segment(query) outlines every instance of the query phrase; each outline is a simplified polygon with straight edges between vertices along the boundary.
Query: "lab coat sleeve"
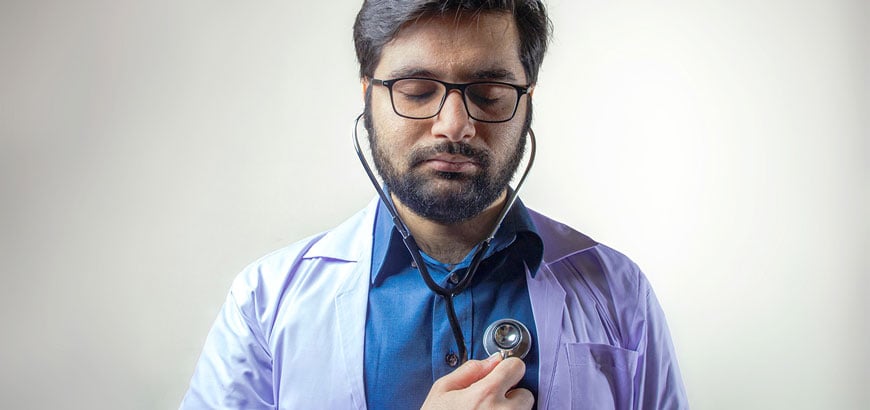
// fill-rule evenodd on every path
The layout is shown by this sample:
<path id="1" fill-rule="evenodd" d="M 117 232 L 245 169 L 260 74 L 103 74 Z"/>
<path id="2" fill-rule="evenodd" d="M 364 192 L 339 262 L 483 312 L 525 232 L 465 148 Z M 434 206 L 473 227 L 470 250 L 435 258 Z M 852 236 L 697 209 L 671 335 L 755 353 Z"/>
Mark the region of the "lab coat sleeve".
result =
<path id="1" fill-rule="evenodd" d="M 246 316 L 237 299 L 231 291 L 208 335 L 188 390 L 181 404 L 180 409 L 271 409 L 275 408 L 273 391 L 272 360 L 265 339 L 253 320 Z"/>
<path id="2" fill-rule="evenodd" d="M 689 409 L 686 391 L 680 373 L 674 348 L 663 311 L 652 289 L 647 287 L 645 294 L 646 302 L 646 320 L 645 333 L 643 337 L 643 348 L 639 360 L 635 383 L 638 396 L 635 401 L 640 409 Z"/>

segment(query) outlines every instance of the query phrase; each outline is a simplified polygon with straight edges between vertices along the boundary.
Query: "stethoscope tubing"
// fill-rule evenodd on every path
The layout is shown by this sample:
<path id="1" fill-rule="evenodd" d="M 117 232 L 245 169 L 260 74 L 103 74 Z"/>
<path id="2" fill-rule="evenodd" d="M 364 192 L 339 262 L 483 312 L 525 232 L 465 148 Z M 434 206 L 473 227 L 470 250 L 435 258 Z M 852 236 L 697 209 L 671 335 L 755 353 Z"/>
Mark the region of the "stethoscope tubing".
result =
<path id="1" fill-rule="evenodd" d="M 455 310 L 453 302 L 454 297 L 466 289 L 470 284 L 485 254 L 507 214 L 517 200 L 519 191 L 525 181 L 534 162 L 536 151 L 536 139 L 533 131 L 530 127 L 527 134 L 530 141 L 529 154 L 529 159 L 521 177 L 514 189 L 508 189 L 508 196 L 489 235 L 476 246 L 471 262 L 463 278 L 452 288 L 445 288 L 436 283 L 429 273 L 422 256 L 421 251 L 410 231 L 400 217 L 389 195 L 383 190 L 363 153 L 359 142 L 358 129 L 360 120 L 365 116 L 363 112 L 354 120 L 353 135 L 353 142 L 355 150 L 365 171 L 376 191 L 390 213 L 394 224 L 402 237 L 403 242 L 417 267 L 425 284 L 431 291 L 444 299 L 446 303 L 448 318 L 456 343 L 461 363 L 467 361 L 468 357 L 464 339 Z"/>

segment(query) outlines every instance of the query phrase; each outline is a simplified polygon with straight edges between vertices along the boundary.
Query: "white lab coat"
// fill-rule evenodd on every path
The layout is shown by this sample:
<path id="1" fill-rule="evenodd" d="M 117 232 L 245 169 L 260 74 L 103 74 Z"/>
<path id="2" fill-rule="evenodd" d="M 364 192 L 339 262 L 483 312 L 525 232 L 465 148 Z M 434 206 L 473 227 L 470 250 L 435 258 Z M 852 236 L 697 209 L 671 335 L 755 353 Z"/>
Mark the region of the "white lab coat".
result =
<path id="1" fill-rule="evenodd" d="M 271 254 L 250 265 L 236 279 L 208 338 L 181 408 L 365 409 L 366 405 L 363 375 L 365 327 L 376 200 L 366 208 L 333 230 L 304 240 Z M 543 260 L 536 275 L 526 274 L 536 328 L 540 367 L 537 403 L 540 409 L 641 409 L 687 408 L 686 398 L 664 317 L 645 277 L 629 259 L 566 226 L 529 211 L 544 244 Z"/>

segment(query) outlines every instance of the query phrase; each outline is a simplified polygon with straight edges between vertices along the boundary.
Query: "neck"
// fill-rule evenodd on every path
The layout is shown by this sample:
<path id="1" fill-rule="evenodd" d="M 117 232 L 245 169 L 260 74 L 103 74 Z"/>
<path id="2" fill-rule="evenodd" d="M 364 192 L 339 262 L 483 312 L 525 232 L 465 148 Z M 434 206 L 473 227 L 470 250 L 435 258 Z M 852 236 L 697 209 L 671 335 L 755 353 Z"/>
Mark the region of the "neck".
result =
<path id="1" fill-rule="evenodd" d="M 486 238 L 493 228 L 497 218 L 505 203 L 506 197 L 506 191 L 482 212 L 470 219 L 453 224 L 445 224 L 427 219 L 413 212 L 394 196 L 392 198 L 400 217 L 410 231 L 418 245 L 426 254 L 443 263 L 454 264 L 461 262 L 474 247 Z"/>

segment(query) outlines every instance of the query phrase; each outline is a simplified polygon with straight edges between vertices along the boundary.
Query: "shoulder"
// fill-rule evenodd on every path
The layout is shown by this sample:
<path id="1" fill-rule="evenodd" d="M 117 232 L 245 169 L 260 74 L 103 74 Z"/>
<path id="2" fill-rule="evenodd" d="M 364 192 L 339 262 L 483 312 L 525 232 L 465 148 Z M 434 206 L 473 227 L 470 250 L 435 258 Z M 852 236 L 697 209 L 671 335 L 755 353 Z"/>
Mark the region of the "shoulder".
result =
<path id="1" fill-rule="evenodd" d="M 563 223 L 550 218 L 534 211 L 529 209 L 530 215 L 541 238 L 544 245 L 543 263 L 549 265 L 558 265 L 560 261 L 576 262 L 581 263 L 597 261 L 599 270 L 615 272 L 635 273 L 639 271 L 636 265 L 627 257 L 616 250 L 594 240 L 590 237 Z"/>
<path id="2" fill-rule="evenodd" d="M 233 290 L 248 290 L 260 287 L 284 284 L 298 272 L 300 266 L 315 260 L 324 260 L 351 262 L 357 262 L 371 247 L 371 232 L 373 224 L 375 207 L 370 204 L 334 228 L 308 237 L 263 256 L 247 266 L 239 275 L 233 283 Z"/>
<path id="3" fill-rule="evenodd" d="M 236 277 L 231 287 L 231 291 L 240 303 L 243 298 L 255 297 L 257 292 L 267 292 L 271 289 L 280 288 L 282 284 L 291 278 L 304 258 L 305 254 L 314 246 L 326 236 L 329 231 L 325 231 L 305 238 L 285 247 L 275 250 L 259 258 L 245 267 Z"/>
<path id="4" fill-rule="evenodd" d="M 636 346 L 638 341 L 631 331 L 632 324 L 646 315 L 647 299 L 651 290 L 648 280 L 635 262 L 620 252 L 608 246 L 595 241 L 571 227 L 538 214 L 532 215 L 544 243 L 544 259 L 541 270 L 541 280 L 548 280 L 557 284 L 565 293 L 567 306 L 583 311 L 597 312 L 605 322 L 614 324 L 618 327 L 612 330 L 622 347 Z"/>
<path id="5" fill-rule="evenodd" d="M 248 318 L 254 321 L 266 321 L 275 315 L 287 298 L 304 291 L 312 294 L 325 286 L 339 286 L 341 274 L 357 263 L 371 248 L 372 207 L 368 206 L 333 229 L 313 235 L 267 254 L 250 264 L 237 275 L 230 288 L 230 296 Z"/>
<path id="6" fill-rule="evenodd" d="M 629 257 L 610 247 L 594 240 L 590 237 L 563 223 L 550 218 L 534 211 L 528 210 L 544 245 L 544 251 L 543 264 L 556 269 L 570 267 L 580 275 L 599 277 L 603 276 L 612 279 L 620 278 L 634 282 L 645 280 L 639 267 Z"/>

